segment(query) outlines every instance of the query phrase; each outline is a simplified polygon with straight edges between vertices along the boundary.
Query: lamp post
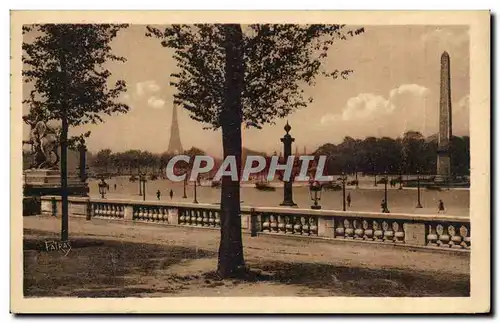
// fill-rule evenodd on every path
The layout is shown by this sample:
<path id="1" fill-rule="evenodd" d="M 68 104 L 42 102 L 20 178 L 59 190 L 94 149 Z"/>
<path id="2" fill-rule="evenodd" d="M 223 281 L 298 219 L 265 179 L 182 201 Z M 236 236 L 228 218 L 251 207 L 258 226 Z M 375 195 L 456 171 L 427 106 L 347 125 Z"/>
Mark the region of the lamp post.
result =
<path id="1" fill-rule="evenodd" d="M 195 179 L 194 184 L 194 197 L 193 202 L 194 204 L 198 204 L 197 197 L 197 179 Z"/>
<path id="2" fill-rule="evenodd" d="M 376 188 L 377 184 L 377 175 L 375 172 L 374 179 L 375 177 L 374 181 L 374 185 Z"/>
<path id="3" fill-rule="evenodd" d="M 389 213 L 388 204 L 388 199 L 387 188 L 388 178 L 387 171 L 385 171 L 384 174 L 384 194 L 385 208 L 384 212 Z"/>
<path id="4" fill-rule="evenodd" d="M 416 208 L 422 208 L 421 202 L 420 199 L 420 175 L 418 169 L 417 171 L 417 203 Z"/>
<path id="5" fill-rule="evenodd" d="M 298 205 L 293 201 L 293 188 L 292 184 L 293 180 L 293 176 L 289 176 L 291 177 L 287 180 L 283 177 L 284 189 L 284 201 L 279 205 L 284 206 L 294 206 Z M 286 162 L 291 154 L 292 148 L 292 144 L 295 139 L 289 134 L 291 127 L 287 121 L 286 125 L 285 125 L 284 129 L 286 133 L 283 138 L 280 139 L 283 144 L 284 148 L 284 159 Z"/>
<path id="6" fill-rule="evenodd" d="M 317 181 L 315 181 L 311 183 L 310 188 L 310 192 L 311 200 L 315 202 L 314 203 L 311 207 L 311 209 L 321 209 L 321 206 L 317 204 L 319 203 L 317 202 L 321 200 L 321 195 L 322 189 L 321 184 Z"/>
<path id="7" fill-rule="evenodd" d="M 101 181 L 98 185 L 99 189 L 99 193 L 101 194 L 101 198 L 104 199 L 105 197 L 106 191 L 108 184 L 105 182 L 104 177 L 101 177 Z"/>
<path id="8" fill-rule="evenodd" d="M 183 199 L 187 198 L 186 190 L 187 182 L 187 173 L 186 175 L 183 182 L 183 197 L 181 198 L 185 198 Z"/>
<path id="9" fill-rule="evenodd" d="M 139 181 L 142 188 L 142 191 L 143 201 L 145 201 L 146 193 L 146 185 L 147 179 L 145 174 L 141 174 L 140 177 Z"/>
<path id="10" fill-rule="evenodd" d="M 356 189 L 360 188 L 359 187 L 358 178 L 358 172 L 356 167 L 355 177 L 355 181 Z"/>
<path id="11" fill-rule="evenodd" d="M 400 185 L 399 188 L 401 190 L 403 189 L 402 185 L 403 179 L 402 174 L 402 170 L 400 169 L 399 184 Z"/>
<path id="12" fill-rule="evenodd" d="M 142 184 L 141 179 L 142 175 L 139 171 L 138 173 L 138 177 L 139 191 L 139 196 L 142 196 L 143 195 L 142 188 Z"/>
<path id="13" fill-rule="evenodd" d="M 346 197 L 345 193 L 346 193 L 345 187 L 347 177 L 343 171 L 342 174 L 342 178 L 341 176 L 342 184 L 343 200 L 342 199 L 343 205 L 343 211 L 346 211 Z"/>

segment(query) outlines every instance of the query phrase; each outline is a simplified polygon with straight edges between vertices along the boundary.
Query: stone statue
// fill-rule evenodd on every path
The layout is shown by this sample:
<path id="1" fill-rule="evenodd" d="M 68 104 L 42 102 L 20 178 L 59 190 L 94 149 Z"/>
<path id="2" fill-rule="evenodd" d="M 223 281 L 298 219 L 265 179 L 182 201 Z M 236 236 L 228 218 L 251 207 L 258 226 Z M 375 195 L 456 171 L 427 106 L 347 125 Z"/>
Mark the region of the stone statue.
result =
<path id="1" fill-rule="evenodd" d="M 45 123 L 44 121 L 36 121 L 31 124 L 30 140 L 23 143 L 28 143 L 32 145 L 32 152 L 34 155 L 34 161 L 32 167 L 40 169 L 57 169 L 59 160 L 58 147 L 58 137 L 56 131 Z"/>

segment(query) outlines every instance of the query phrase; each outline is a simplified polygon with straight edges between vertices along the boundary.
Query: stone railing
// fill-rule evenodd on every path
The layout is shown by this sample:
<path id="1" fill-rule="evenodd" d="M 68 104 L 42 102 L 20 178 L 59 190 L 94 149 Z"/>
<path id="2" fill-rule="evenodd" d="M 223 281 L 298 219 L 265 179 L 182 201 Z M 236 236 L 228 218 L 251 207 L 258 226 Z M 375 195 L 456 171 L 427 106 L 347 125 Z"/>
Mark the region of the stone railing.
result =
<path id="1" fill-rule="evenodd" d="M 353 212 L 349 211 L 319 210 L 277 207 L 252 207 L 242 206 L 241 218 L 243 231 L 255 234 L 267 234 L 316 237 L 331 239 L 414 246 L 469 250 L 471 246 L 470 233 L 470 222 L 468 218 L 446 215 L 426 215 L 391 213 Z M 220 228 L 220 206 L 212 204 L 199 204 L 175 202 L 115 200 L 69 197 L 69 212 L 71 216 L 80 216 L 88 219 L 99 218 L 118 220 L 209 228 Z M 60 197 L 42 197 L 42 214 L 57 215 L 61 213 L 61 204 Z"/>

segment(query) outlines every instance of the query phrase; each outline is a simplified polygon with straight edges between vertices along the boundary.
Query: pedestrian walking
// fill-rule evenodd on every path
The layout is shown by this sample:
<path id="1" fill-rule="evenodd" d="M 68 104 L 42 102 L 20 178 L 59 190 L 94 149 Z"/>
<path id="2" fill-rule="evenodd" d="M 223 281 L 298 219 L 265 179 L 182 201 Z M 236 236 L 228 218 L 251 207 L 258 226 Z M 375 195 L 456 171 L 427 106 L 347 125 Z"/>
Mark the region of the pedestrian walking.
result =
<path id="1" fill-rule="evenodd" d="M 158 201 L 159 199 L 160 201 L 161 195 L 161 191 L 158 189 L 156 193 Z"/>
<path id="2" fill-rule="evenodd" d="M 115 182 L 114 186 L 114 190 L 118 189 L 117 188 L 117 184 Z"/>
<path id="3" fill-rule="evenodd" d="M 348 208 L 350 208 L 351 204 L 351 196 L 349 192 L 346 198 Z"/>
<path id="4" fill-rule="evenodd" d="M 172 200 L 174 193 L 172 189 L 171 189 L 169 194 L 171 199 Z"/>
<path id="5" fill-rule="evenodd" d="M 444 204 L 442 200 L 439 200 L 438 207 L 438 214 L 443 213 L 445 213 L 445 208 Z"/>

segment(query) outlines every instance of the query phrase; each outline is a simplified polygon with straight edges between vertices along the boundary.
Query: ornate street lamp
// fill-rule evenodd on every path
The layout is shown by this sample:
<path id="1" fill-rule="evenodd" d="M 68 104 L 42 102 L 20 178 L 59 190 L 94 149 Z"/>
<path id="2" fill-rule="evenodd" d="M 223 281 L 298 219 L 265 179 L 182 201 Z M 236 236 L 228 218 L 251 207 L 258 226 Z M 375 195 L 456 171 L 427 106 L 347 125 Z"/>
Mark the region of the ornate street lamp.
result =
<path id="1" fill-rule="evenodd" d="M 345 197 L 346 189 L 346 183 L 347 177 L 343 171 L 342 173 L 341 179 L 342 183 L 343 201 L 343 211 L 346 211 L 346 195 Z"/>
<path id="2" fill-rule="evenodd" d="M 104 199 L 105 197 L 106 192 L 108 185 L 105 181 L 103 176 L 102 178 L 101 176 L 101 181 L 98 185 L 99 189 L 99 193 L 101 194 L 101 198 Z"/>
<path id="3" fill-rule="evenodd" d="M 417 171 L 417 203 L 416 208 L 422 208 L 421 202 L 420 199 L 420 175 L 418 169 Z"/>
<path id="4" fill-rule="evenodd" d="M 317 181 L 315 181 L 310 184 L 310 192 L 311 200 L 314 201 L 314 205 L 311 206 L 311 209 L 321 209 L 321 206 L 317 204 L 319 203 L 317 202 L 321 200 L 322 187 L 321 184 Z"/>
<path id="5" fill-rule="evenodd" d="M 385 208 L 384 212 L 387 213 L 389 213 L 388 204 L 387 187 L 388 182 L 388 178 L 387 171 L 385 171 L 384 174 L 384 196 Z"/>
<path id="6" fill-rule="evenodd" d="M 293 174 L 287 181 L 283 180 L 284 188 L 283 193 L 284 191 L 284 201 L 279 205 L 284 206 L 289 206 L 294 207 L 298 205 L 293 201 Z M 292 144 L 295 140 L 289 133 L 291 129 L 288 120 L 284 128 L 286 134 L 280 139 L 283 144 L 284 160 L 287 161 L 289 156 L 291 156 Z M 281 158 L 281 152 L 280 155 Z"/>
<path id="7" fill-rule="evenodd" d="M 194 184 L 194 197 L 193 202 L 194 204 L 198 204 L 197 197 L 197 179 L 195 179 Z"/>
<path id="8" fill-rule="evenodd" d="M 186 190 L 187 182 L 187 174 L 186 172 L 186 177 L 184 178 L 183 185 L 183 197 L 181 198 L 185 198 L 183 199 L 187 198 Z"/>
<path id="9" fill-rule="evenodd" d="M 142 188 L 142 191 L 143 201 L 145 201 L 146 193 L 146 185 L 147 179 L 145 174 L 141 174 L 139 180 L 140 184 Z"/>

